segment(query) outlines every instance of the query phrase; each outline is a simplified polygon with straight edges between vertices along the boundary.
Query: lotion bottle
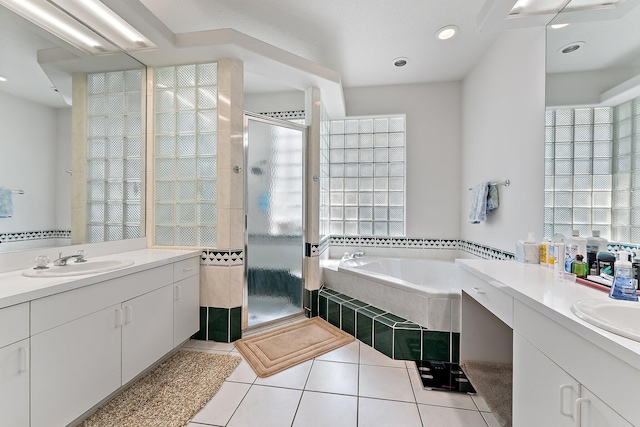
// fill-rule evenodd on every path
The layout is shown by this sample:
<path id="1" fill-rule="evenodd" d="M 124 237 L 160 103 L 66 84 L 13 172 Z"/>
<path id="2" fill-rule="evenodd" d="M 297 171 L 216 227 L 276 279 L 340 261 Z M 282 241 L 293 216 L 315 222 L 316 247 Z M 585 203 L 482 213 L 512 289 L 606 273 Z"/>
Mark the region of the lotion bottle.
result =
<path id="1" fill-rule="evenodd" d="M 632 265 L 629 261 L 629 253 L 625 251 L 619 251 L 619 259 L 616 261 L 614 266 L 615 272 L 613 283 L 609 295 L 612 298 L 620 300 L 634 301 L 638 301 L 638 296 L 634 285 L 632 273 Z"/>

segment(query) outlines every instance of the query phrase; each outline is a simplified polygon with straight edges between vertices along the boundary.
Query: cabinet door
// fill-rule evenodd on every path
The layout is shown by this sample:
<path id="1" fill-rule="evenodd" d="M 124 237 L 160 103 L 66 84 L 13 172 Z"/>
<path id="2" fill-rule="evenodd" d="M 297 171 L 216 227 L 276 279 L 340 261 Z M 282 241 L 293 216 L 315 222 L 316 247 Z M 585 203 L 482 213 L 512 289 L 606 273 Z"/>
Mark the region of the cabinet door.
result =
<path id="1" fill-rule="evenodd" d="M 26 339 L 0 349 L 0 415 L 0 424 L 8 426 L 23 427 L 29 427 L 29 340 Z"/>
<path id="2" fill-rule="evenodd" d="M 580 421 L 580 426 L 585 427 L 598 427 L 602 426 L 613 427 L 632 427 L 632 424 L 627 421 L 585 387 L 581 385 L 581 398 L 579 403 L 581 420 Z"/>
<path id="3" fill-rule="evenodd" d="M 179 345 L 199 330 L 199 276 L 196 275 L 178 282 L 174 284 L 174 333 L 173 346 L 175 347 Z"/>
<path id="4" fill-rule="evenodd" d="M 31 427 L 65 426 L 98 403 L 121 385 L 121 333 L 119 316 L 120 308 L 118 304 L 38 334 L 31 337 Z"/>
<path id="5" fill-rule="evenodd" d="M 122 303 L 123 320 L 122 333 L 122 384 L 125 384 L 147 368 L 167 353 L 173 348 L 173 286 L 169 285 Z"/>
<path id="6" fill-rule="evenodd" d="M 535 347 L 514 331 L 513 338 L 513 426 L 522 427 L 555 426 L 553 427 L 575 426 L 574 411 L 574 402 L 578 399 L 579 387 L 578 382 L 548 358 Z"/>

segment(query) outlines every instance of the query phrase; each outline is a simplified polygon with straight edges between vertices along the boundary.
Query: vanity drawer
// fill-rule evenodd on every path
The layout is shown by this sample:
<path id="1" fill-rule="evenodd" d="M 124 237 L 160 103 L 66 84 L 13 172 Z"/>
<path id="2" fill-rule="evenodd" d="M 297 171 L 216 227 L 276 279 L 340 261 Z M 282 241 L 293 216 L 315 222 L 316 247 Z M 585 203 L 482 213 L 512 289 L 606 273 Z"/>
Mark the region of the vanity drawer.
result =
<path id="1" fill-rule="evenodd" d="M 167 265 L 127 275 L 32 301 L 31 306 L 31 336 L 41 332 L 96 312 L 108 307 L 171 284 L 172 272 L 172 265 Z"/>
<path id="2" fill-rule="evenodd" d="M 29 337 L 29 302 L 20 304 L 0 309 L 0 325 L 3 325 L 0 329 L 0 348 Z"/>
<path id="3" fill-rule="evenodd" d="M 188 259 L 177 262 L 173 264 L 173 268 L 174 282 L 176 282 L 198 274 L 199 273 L 200 257 L 196 256 Z"/>
<path id="4" fill-rule="evenodd" d="M 486 282 L 474 280 L 463 285 L 463 290 L 470 296 L 510 327 L 513 328 L 513 297 L 512 297 Z"/>

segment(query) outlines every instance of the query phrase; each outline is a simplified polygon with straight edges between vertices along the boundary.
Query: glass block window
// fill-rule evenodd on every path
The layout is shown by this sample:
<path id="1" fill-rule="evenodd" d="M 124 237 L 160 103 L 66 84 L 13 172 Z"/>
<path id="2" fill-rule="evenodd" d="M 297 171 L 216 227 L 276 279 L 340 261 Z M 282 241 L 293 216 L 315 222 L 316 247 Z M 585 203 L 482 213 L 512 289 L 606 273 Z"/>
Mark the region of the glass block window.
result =
<path id="1" fill-rule="evenodd" d="M 591 236 L 591 230 L 600 230 L 601 236 L 615 242 L 640 242 L 640 97 L 614 107 L 608 107 L 550 110 L 546 114 L 545 173 L 545 236 L 551 236 L 555 233 L 570 234 L 572 229 L 580 230 L 580 236 Z"/>
<path id="2" fill-rule="evenodd" d="M 217 63 L 156 68 L 155 74 L 155 224 L 155 244 L 159 246 L 201 246 L 216 247 L 217 156 Z"/>
<path id="3" fill-rule="evenodd" d="M 329 147 L 329 202 L 330 234 L 339 235 L 383 236 L 404 236 L 405 212 L 405 116 L 394 117 L 375 117 L 353 118 L 331 121 Z"/>
<path id="4" fill-rule="evenodd" d="M 143 120 L 144 104 L 143 100 L 144 70 L 134 70 L 87 74 L 87 242 L 111 241 L 142 236 L 142 208 L 141 201 L 144 193 L 142 186 L 144 143 L 144 131 Z"/>

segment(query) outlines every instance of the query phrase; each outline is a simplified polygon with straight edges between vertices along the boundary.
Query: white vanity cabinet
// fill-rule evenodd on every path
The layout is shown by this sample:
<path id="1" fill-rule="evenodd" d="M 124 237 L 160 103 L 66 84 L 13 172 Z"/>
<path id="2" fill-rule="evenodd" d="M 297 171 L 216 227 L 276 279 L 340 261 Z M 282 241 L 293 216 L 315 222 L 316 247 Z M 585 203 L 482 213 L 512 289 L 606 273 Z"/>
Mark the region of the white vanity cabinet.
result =
<path id="1" fill-rule="evenodd" d="M 31 427 L 66 426 L 151 366 L 198 330 L 199 325 L 197 320 L 195 327 L 190 319 L 199 317 L 199 268 L 193 269 L 178 282 L 173 281 L 176 265 L 199 265 L 199 257 L 191 257 L 184 260 L 159 266 L 31 301 Z M 174 331 L 176 323 L 183 325 L 178 336 Z M 176 300 L 176 286 L 180 286 L 181 299 Z"/>
<path id="2" fill-rule="evenodd" d="M 637 422 L 639 413 L 635 403 L 636 397 L 632 390 L 640 377 L 640 371 L 623 362 L 522 303 L 516 303 L 514 312 L 513 423 L 518 426 L 537 426 L 541 425 L 595 427 L 629 427 L 633 425 L 628 419 Z"/>
<path id="3" fill-rule="evenodd" d="M 28 333 L 29 307 L 27 302 L 17 305 L 0 309 L 0 419 L 0 424 L 9 426 L 22 427 L 29 427 L 29 382 L 30 378 L 29 359 L 29 344 Z"/>
<path id="4" fill-rule="evenodd" d="M 174 347 L 179 345 L 199 330 L 199 267 L 199 258 L 191 258 L 174 264 L 174 327 L 173 342 Z"/>

